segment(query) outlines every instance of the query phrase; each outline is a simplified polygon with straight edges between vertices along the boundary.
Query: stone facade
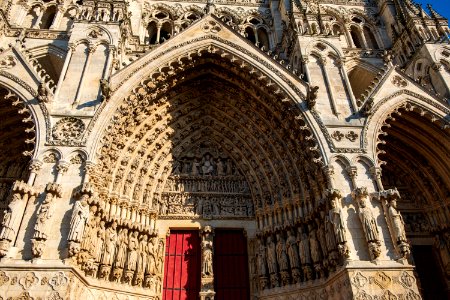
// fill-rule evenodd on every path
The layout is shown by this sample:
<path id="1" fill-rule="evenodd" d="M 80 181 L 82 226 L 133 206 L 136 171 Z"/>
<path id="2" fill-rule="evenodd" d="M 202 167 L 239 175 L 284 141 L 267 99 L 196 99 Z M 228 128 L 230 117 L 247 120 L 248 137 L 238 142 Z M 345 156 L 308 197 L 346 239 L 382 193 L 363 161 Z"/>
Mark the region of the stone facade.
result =
<path id="1" fill-rule="evenodd" d="M 408 0 L 308 0 L 286 1 L 253 0 L 95 1 L 39 0 L 33 1 L 1 0 L 0 9 L 0 299 L 162 299 L 166 235 L 173 229 L 199 229 L 201 245 L 201 288 L 198 299 L 214 299 L 214 228 L 243 228 L 248 242 L 248 264 L 251 299 L 444 299 L 450 295 L 450 106 L 450 33 L 447 20 L 429 6 L 428 11 Z M 424 274 L 431 270 L 435 276 L 431 283 Z"/>

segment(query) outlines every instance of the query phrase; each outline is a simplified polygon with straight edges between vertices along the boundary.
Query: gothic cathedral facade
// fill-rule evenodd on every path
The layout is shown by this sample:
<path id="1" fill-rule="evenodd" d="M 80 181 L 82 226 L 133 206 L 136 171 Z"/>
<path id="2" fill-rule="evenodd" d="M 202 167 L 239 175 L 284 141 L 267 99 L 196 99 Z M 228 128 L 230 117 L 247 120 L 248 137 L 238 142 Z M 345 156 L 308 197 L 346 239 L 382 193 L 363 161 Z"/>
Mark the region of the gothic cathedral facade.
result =
<path id="1" fill-rule="evenodd" d="M 0 299 L 229 300 L 390 299 L 409 300 L 450 298 L 450 32 L 447 19 L 431 7 L 425 8 L 410 0 L 0 0 Z"/>

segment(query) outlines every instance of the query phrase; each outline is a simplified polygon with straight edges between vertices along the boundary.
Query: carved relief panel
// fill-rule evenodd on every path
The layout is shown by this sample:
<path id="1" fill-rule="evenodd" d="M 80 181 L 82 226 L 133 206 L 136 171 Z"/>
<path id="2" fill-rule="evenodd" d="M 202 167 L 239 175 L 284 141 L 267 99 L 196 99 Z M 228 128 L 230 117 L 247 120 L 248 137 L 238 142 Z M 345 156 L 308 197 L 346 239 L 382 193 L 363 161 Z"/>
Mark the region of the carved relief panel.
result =
<path id="1" fill-rule="evenodd" d="M 221 219 L 228 218 L 248 218 L 254 215 L 252 199 L 248 183 L 231 158 L 220 150 L 205 143 L 201 143 L 198 147 L 183 154 L 174 160 L 172 172 L 166 182 L 159 206 L 159 214 L 161 218 L 180 218 L 184 217 L 208 219 L 215 218 Z"/>

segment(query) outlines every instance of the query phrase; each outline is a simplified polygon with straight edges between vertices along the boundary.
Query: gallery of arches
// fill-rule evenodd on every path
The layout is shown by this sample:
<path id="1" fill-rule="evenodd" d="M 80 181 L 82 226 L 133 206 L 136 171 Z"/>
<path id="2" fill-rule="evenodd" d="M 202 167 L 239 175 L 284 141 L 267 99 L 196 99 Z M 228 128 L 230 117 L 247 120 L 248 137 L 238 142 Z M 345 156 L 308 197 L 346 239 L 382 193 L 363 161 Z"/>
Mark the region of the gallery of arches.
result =
<path id="1" fill-rule="evenodd" d="M 450 31 L 447 18 L 432 7 L 407 0 L 0 0 L 0 299 L 17 300 L 347 300 L 450 300 Z"/>

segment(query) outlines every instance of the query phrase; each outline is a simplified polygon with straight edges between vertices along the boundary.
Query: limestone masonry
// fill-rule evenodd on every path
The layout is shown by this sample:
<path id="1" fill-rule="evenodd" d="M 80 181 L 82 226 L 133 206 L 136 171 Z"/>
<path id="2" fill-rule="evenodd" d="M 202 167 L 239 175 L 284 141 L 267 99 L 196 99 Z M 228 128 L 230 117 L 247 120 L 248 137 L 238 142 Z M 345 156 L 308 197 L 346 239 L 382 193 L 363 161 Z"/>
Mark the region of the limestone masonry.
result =
<path id="1" fill-rule="evenodd" d="M 312 300 L 333 299 L 388 300 L 450 299 L 450 31 L 447 20 L 430 6 L 424 8 L 410 0 L 255 0 L 0 0 L 0 299 L 217 300 Z"/>

